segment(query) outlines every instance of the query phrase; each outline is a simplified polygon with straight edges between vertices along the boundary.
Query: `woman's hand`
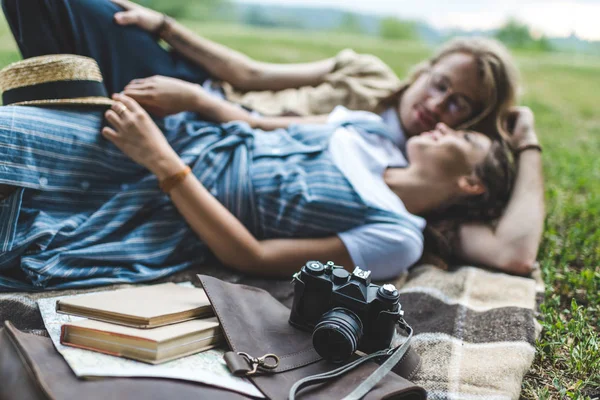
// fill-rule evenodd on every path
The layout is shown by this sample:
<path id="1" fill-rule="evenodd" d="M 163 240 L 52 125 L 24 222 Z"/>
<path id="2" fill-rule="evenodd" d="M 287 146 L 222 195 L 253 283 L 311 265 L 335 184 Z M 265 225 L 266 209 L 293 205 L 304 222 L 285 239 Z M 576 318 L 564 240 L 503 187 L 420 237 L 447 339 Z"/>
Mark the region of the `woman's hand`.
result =
<path id="1" fill-rule="evenodd" d="M 105 117 L 112 126 L 103 128 L 102 133 L 105 138 L 109 140 L 134 161 L 147 168 L 160 179 L 171 176 L 184 169 L 185 165 L 169 144 L 163 134 L 147 113 L 136 101 L 125 95 L 115 94 L 113 98 L 115 104 L 105 113 Z"/>
<path id="2" fill-rule="evenodd" d="M 132 98 L 154 115 L 162 117 L 184 111 L 193 111 L 202 112 L 199 110 L 203 99 L 210 95 L 199 85 L 174 78 L 162 76 L 154 76 L 149 78 L 132 80 L 124 89 L 124 94 Z"/>
<path id="3" fill-rule="evenodd" d="M 116 22 L 120 25 L 135 25 L 144 30 L 150 32 L 156 32 L 161 26 L 163 22 L 163 14 L 127 0 L 111 0 L 111 1 L 124 9 L 124 11 L 116 13 L 114 17 Z"/>
<path id="4" fill-rule="evenodd" d="M 509 144 L 515 149 L 526 145 L 539 144 L 534 125 L 535 122 L 533 113 L 529 107 L 512 107 L 509 111 L 504 121 L 504 127 L 509 134 L 508 139 Z"/>

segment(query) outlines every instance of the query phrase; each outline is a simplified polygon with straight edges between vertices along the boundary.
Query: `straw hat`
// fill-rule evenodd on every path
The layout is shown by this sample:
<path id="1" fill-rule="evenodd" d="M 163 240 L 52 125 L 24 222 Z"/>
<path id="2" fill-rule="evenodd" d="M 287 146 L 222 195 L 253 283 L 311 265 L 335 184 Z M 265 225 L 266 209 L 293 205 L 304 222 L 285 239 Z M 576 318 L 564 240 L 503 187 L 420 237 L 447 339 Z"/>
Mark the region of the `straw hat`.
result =
<path id="1" fill-rule="evenodd" d="M 0 71 L 0 91 L 4 105 L 81 105 L 110 106 L 114 103 L 108 96 L 99 67 L 94 59 L 75 55 L 48 55 L 23 60 L 10 65 Z"/>

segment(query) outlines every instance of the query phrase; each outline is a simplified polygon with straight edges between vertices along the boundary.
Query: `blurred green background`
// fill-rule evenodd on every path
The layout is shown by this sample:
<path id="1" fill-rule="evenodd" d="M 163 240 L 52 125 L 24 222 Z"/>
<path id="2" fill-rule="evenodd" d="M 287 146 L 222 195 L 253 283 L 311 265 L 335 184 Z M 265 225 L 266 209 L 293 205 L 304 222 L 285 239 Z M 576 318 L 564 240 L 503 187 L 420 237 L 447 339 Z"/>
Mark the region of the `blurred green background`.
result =
<path id="1" fill-rule="evenodd" d="M 537 131 L 543 145 L 547 209 L 546 228 L 539 256 L 546 284 L 546 294 L 539 318 L 544 330 L 538 343 L 535 364 L 524 381 L 522 397 L 526 399 L 578 399 L 600 397 L 600 328 L 599 315 L 600 293 L 600 138 L 600 58 L 593 42 L 589 48 L 562 48 L 544 38 L 533 39 L 518 21 L 509 21 L 505 29 L 493 33 L 512 47 L 522 74 L 523 88 L 522 103 L 532 108 L 535 114 Z M 281 63 L 308 61 L 329 57 L 348 46 L 359 52 L 376 54 L 402 77 L 411 66 L 431 54 L 435 44 L 447 38 L 424 38 L 416 23 L 394 19 L 379 19 L 375 29 L 353 13 L 342 13 L 335 25 L 318 29 L 309 29 L 283 15 L 279 20 L 271 15 L 247 8 L 241 17 L 238 9 L 215 23 L 214 12 L 222 13 L 223 2 L 215 0 L 200 2 L 154 0 L 144 2 L 178 16 L 195 16 L 182 22 L 200 34 L 243 52 L 256 59 Z M 0 68 L 21 58 L 3 18 L 0 22 Z"/>

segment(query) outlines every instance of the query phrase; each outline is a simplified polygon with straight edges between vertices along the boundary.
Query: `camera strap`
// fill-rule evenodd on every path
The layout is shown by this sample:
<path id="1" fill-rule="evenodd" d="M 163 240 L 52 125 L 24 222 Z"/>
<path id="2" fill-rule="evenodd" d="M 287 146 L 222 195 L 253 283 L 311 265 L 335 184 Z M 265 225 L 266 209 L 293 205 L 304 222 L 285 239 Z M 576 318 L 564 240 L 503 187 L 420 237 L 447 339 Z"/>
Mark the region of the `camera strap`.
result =
<path id="1" fill-rule="evenodd" d="M 309 376 L 298 381 L 291 388 L 289 394 L 289 400 L 295 400 L 296 393 L 300 390 L 309 386 L 315 385 L 338 377 L 368 361 L 374 361 L 386 357 L 390 357 L 384 362 L 378 368 L 347 396 L 342 400 L 356 400 L 360 399 L 364 396 L 375 386 L 397 365 L 408 350 L 413 336 L 413 330 L 402 318 L 399 322 L 400 327 L 407 332 L 408 336 L 405 342 L 401 345 L 395 348 L 385 349 L 360 358 L 339 368 L 325 373 Z"/>

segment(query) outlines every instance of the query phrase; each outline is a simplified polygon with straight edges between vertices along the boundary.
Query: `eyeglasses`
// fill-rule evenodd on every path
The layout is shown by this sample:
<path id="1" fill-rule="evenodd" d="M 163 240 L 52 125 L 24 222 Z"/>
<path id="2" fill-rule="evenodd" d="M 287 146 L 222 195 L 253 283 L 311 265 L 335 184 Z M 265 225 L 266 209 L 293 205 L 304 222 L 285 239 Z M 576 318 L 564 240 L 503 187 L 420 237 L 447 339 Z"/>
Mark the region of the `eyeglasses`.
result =
<path id="1" fill-rule="evenodd" d="M 431 72 L 430 73 L 428 84 L 428 94 L 433 97 L 443 97 L 443 101 L 445 102 L 448 112 L 455 117 L 469 117 L 473 112 L 474 108 L 470 101 L 463 95 L 454 92 L 447 78 L 442 75 Z"/>

